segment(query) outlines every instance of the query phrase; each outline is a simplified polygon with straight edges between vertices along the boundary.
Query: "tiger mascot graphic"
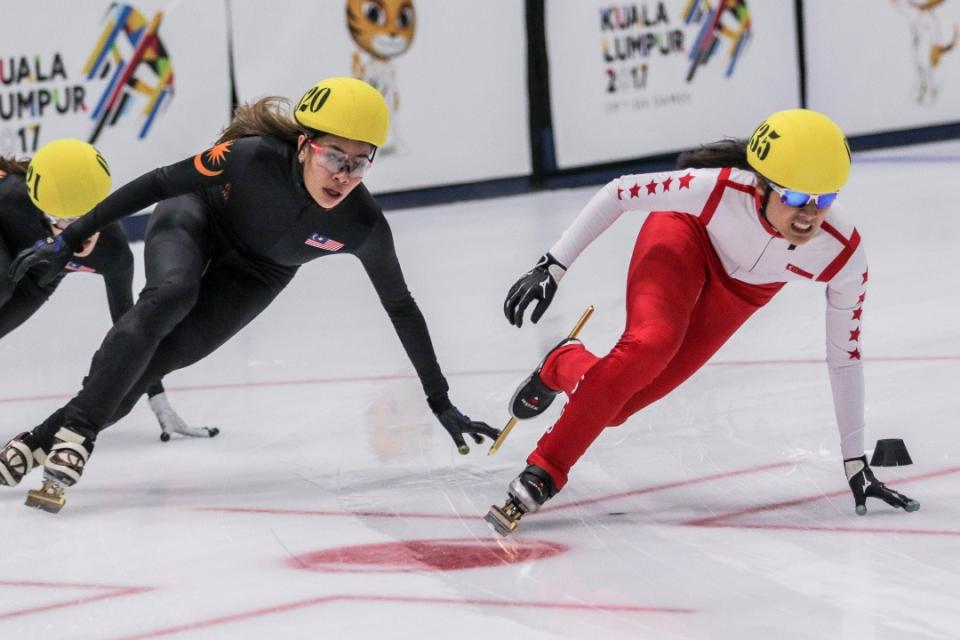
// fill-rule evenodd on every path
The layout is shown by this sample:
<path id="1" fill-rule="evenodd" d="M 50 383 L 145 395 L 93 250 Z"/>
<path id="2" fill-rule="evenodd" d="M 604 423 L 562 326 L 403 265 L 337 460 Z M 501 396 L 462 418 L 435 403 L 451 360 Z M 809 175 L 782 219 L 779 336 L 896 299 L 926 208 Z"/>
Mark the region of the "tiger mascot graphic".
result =
<path id="1" fill-rule="evenodd" d="M 352 75 L 372 85 L 382 93 L 390 109 L 391 120 L 390 137 L 380 152 L 393 153 L 402 150 L 403 145 L 398 133 L 398 113 L 400 104 L 396 70 L 393 60 L 407 51 L 413 42 L 416 29 L 416 16 L 413 0 L 347 0 L 347 25 L 353 40 L 359 49 L 352 56 Z"/>
<path id="2" fill-rule="evenodd" d="M 905 17 L 910 29 L 914 66 L 916 71 L 915 100 L 919 105 L 929 105 L 936 102 L 941 86 L 939 76 L 940 68 L 945 55 L 955 49 L 960 39 L 960 24 L 943 24 L 950 21 L 939 15 L 947 0 L 893 0 L 893 4 Z"/>

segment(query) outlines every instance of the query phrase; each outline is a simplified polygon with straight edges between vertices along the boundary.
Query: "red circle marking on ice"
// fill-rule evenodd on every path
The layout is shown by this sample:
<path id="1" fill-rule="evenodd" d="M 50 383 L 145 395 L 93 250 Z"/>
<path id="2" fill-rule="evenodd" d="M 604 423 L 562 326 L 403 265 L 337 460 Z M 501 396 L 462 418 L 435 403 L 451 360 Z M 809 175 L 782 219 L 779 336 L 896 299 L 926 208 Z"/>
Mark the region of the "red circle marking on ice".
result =
<path id="1" fill-rule="evenodd" d="M 461 570 L 519 563 L 547 558 L 567 551 L 568 547 L 558 543 L 533 540 L 516 541 L 511 539 L 500 544 L 495 540 L 486 541 L 471 539 L 433 539 L 350 546 L 330 549 L 304 554 L 288 561 L 294 568 L 326 572 L 413 572 Z"/>

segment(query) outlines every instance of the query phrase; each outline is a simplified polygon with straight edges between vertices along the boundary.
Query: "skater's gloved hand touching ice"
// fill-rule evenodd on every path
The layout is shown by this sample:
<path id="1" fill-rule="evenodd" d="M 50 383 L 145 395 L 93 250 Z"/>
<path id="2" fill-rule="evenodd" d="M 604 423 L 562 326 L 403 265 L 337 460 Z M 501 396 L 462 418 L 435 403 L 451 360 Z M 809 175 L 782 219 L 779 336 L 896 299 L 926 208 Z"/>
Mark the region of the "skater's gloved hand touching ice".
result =
<path id="1" fill-rule="evenodd" d="M 894 507 L 901 508 L 909 512 L 918 510 L 920 506 L 919 502 L 887 487 L 875 477 L 864 456 L 844 460 L 844 466 L 848 481 L 855 500 L 857 515 L 865 515 L 867 511 L 865 503 L 868 497 L 877 498 Z"/>
<path id="2" fill-rule="evenodd" d="M 464 434 L 468 434 L 478 445 L 483 443 L 483 435 L 494 441 L 500 435 L 499 431 L 491 427 L 487 423 L 473 420 L 463 414 L 450 402 L 445 395 L 441 398 L 428 397 L 428 403 L 439 421 L 450 435 L 457 447 L 460 454 L 465 455 L 469 452 L 469 448 L 464 439 Z"/>
<path id="3" fill-rule="evenodd" d="M 504 305 L 504 312 L 507 319 L 510 323 L 518 327 L 522 326 L 524 312 L 530 303 L 537 299 L 538 303 L 531 314 L 530 318 L 533 323 L 537 323 L 552 301 L 559 283 L 567 269 L 550 254 L 546 253 L 540 258 L 535 267 L 519 278 L 509 290 Z"/>
<path id="4" fill-rule="evenodd" d="M 50 283 L 66 266 L 74 252 L 64 237 L 65 233 L 54 237 L 49 237 L 44 240 L 38 240 L 33 246 L 21 251 L 10 267 L 9 276 L 15 283 L 20 281 L 31 269 L 38 268 L 36 283 L 42 287 Z"/>

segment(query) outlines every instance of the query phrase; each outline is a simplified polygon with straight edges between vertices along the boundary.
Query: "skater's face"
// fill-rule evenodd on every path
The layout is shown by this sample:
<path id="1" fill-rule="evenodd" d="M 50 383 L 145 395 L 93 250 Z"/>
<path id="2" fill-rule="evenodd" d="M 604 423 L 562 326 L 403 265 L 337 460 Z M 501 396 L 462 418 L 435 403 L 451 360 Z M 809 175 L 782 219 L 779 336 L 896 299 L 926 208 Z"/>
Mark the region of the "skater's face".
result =
<path id="1" fill-rule="evenodd" d="M 803 206 L 799 207 L 793 207 L 785 204 L 776 192 L 771 192 L 767 198 L 766 217 L 769 224 L 789 242 L 795 245 L 802 245 L 806 243 L 819 232 L 820 228 L 828 213 L 829 205 L 818 209 L 816 200 L 812 199 Z M 769 189 L 768 184 L 763 187 Z"/>
<path id="2" fill-rule="evenodd" d="M 50 224 L 53 235 L 57 236 L 78 218 L 55 218 L 51 216 L 47 216 L 48 223 Z M 74 255 L 81 258 L 89 255 L 95 247 L 100 234 L 100 232 L 97 232 L 83 241 L 83 245 L 80 251 L 74 253 Z"/>
<path id="3" fill-rule="evenodd" d="M 323 134 L 312 139 L 302 135 L 298 138 L 299 159 L 303 166 L 303 177 L 306 188 L 315 201 L 322 207 L 328 209 L 335 207 L 362 181 L 365 170 L 371 165 L 374 147 L 367 143 L 327 134 Z"/>

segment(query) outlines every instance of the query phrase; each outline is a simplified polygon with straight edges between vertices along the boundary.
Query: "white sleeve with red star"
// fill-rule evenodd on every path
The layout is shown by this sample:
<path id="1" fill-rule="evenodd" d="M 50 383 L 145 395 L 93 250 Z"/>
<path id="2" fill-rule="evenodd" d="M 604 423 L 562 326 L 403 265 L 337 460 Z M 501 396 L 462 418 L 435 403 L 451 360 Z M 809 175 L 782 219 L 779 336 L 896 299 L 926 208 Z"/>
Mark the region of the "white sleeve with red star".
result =
<path id="1" fill-rule="evenodd" d="M 703 210 L 717 183 L 720 169 L 687 170 L 622 176 L 605 185 L 589 202 L 549 252 L 568 269 L 586 247 L 617 220 L 625 211 L 636 210 L 648 212 L 664 210 L 689 212 L 696 215 Z"/>
<path id="2" fill-rule="evenodd" d="M 868 277 L 865 253 L 861 242 L 845 266 L 828 283 L 826 293 L 826 329 L 827 359 L 835 412 L 841 440 L 841 451 L 844 459 L 862 456 L 864 451 L 865 403 L 865 389 L 860 342 L 862 309 L 866 294 L 866 284 Z"/>

